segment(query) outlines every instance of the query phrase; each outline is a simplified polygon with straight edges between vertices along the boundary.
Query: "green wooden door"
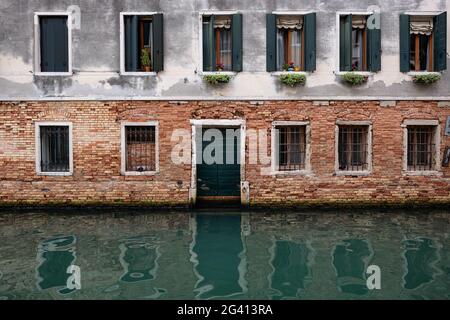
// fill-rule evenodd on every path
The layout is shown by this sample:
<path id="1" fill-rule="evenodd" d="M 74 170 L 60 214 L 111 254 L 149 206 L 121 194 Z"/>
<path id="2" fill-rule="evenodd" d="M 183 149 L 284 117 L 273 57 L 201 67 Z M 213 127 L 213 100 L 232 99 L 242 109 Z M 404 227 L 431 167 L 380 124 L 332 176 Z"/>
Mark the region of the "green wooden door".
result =
<path id="1" fill-rule="evenodd" d="M 236 131 L 238 135 L 231 135 L 230 132 L 236 130 L 228 128 L 228 136 L 226 128 L 215 129 L 222 134 L 214 137 L 213 141 L 202 141 L 201 147 L 202 157 L 202 163 L 197 165 L 197 195 L 201 197 L 220 196 L 240 196 L 240 166 L 239 161 L 240 156 L 239 152 L 240 132 Z M 205 148 L 214 143 L 217 146 L 213 154 L 215 161 L 212 163 L 205 160 Z M 208 128 L 203 128 L 202 133 L 202 138 L 205 133 Z M 216 137 L 219 140 L 215 141 Z"/>

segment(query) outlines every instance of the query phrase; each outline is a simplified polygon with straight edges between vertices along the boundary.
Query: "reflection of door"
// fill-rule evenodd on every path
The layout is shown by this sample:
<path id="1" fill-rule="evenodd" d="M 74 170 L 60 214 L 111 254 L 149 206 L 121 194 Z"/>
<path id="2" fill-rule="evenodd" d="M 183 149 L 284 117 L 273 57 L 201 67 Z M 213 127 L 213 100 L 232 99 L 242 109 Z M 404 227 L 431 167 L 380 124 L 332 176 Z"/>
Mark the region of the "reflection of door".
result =
<path id="1" fill-rule="evenodd" d="M 202 155 L 201 162 L 197 166 L 197 196 L 202 197 L 226 196 L 235 197 L 240 196 L 240 176 L 239 151 L 240 133 L 239 129 L 223 128 L 203 128 L 202 133 L 202 137 L 204 137 L 206 130 L 214 130 L 212 141 L 202 141 L 201 148 Z M 215 148 L 211 148 L 214 144 Z"/>

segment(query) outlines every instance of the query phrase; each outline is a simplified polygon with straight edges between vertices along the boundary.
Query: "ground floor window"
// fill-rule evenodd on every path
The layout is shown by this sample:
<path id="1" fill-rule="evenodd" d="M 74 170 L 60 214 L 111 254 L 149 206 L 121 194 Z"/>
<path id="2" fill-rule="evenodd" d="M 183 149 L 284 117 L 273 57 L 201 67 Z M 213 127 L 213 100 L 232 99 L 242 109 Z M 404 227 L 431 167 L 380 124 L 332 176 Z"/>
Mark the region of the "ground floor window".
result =
<path id="1" fill-rule="evenodd" d="M 284 125 L 282 126 L 276 126 L 275 128 L 277 136 L 277 147 L 276 145 L 277 153 L 277 171 L 297 171 L 305 169 L 306 161 L 306 125 L 299 126 L 295 125 Z"/>
<path id="2" fill-rule="evenodd" d="M 123 150 L 124 172 L 133 172 L 138 173 L 155 172 L 157 169 L 157 148 L 156 141 L 157 129 L 156 125 L 137 124 L 123 125 L 123 135 L 124 150 Z"/>
<path id="3" fill-rule="evenodd" d="M 369 126 L 345 125 L 339 125 L 338 130 L 339 130 L 338 143 L 339 170 L 344 171 L 366 171 L 369 169 L 368 156 L 368 140 Z"/>
<path id="4" fill-rule="evenodd" d="M 46 123 L 44 124 L 38 124 L 37 131 L 37 141 L 36 145 L 37 149 L 37 172 L 46 174 L 47 173 L 51 174 L 54 173 L 58 174 L 71 173 L 71 129 L 69 124 Z"/>
<path id="5" fill-rule="evenodd" d="M 436 131 L 436 126 L 408 126 L 407 131 L 408 136 L 407 153 L 407 161 L 408 171 L 431 171 L 436 169 L 436 160 L 435 158 L 436 152 L 435 137 Z"/>

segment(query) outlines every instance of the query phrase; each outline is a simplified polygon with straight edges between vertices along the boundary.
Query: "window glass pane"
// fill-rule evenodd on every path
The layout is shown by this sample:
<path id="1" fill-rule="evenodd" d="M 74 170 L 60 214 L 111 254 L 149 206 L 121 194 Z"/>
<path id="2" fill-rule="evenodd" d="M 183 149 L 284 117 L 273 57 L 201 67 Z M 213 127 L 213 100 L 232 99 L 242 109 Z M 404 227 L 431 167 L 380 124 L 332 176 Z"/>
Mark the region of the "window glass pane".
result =
<path id="1" fill-rule="evenodd" d="M 155 127 L 153 126 L 125 126 L 126 144 L 126 171 L 135 171 L 139 172 L 150 171 L 155 171 L 156 146 Z"/>
<path id="2" fill-rule="evenodd" d="M 232 50 L 231 33 L 231 29 L 220 29 L 220 56 L 218 65 L 221 64 L 223 65 L 223 70 L 228 71 L 232 70 Z"/>
<path id="3" fill-rule="evenodd" d="M 409 126 L 408 129 L 408 133 L 407 162 L 409 171 L 421 171 L 434 170 L 435 162 L 434 158 L 435 156 L 435 148 L 434 141 L 435 127 L 429 126 Z"/>
<path id="4" fill-rule="evenodd" d="M 290 54 L 291 59 L 292 60 L 287 63 L 292 63 L 293 62 L 295 67 L 299 68 L 301 64 L 301 32 L 294 30 L 289 32 Z"/>
<path id="5" fill-rule="evenodd" d="M 69 172 L 69 126 L 41 126 L 40 129 L 41 156 L 40 163 L 41 172 Z"/>
<path id="6" fill-rule="evenodd" d="M 348 171 L 364 171 L 368 169 L 367 156 L 368 144 L 368 126 L 339 126 L 339 139 L 338 143 L 339 159 L 339 170 Z"/>
<path id="7" fill-rule="evenodd" d="M 360 29 L 353 29 L 352 32 L 352 70 L 361 71 L 362 71 L 362 67 L 363 63 L 362 64 L 363 50 L 363 31 Z"/>
<path id="8" fill-rule="evenodd" d="M 293 171 L 306 169 L 305 168 L 306 140 L 306 126 L 286 126 L 284 127 L 277 127 L 279 140 L 278 141 L 279 144 L 278 149 L 278 159 L 279 163 L 278 168 L 279 171 Z"/>

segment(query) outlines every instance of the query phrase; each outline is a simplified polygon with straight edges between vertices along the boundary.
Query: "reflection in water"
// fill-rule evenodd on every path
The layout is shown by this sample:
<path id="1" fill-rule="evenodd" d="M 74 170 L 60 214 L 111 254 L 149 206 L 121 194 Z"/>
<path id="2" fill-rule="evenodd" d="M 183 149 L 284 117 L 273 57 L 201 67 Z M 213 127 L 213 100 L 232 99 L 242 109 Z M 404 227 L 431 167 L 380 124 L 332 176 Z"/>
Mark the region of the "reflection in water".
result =
<path id="1" fill-rule="evenodd" d="M 222 298 L 235 296 L 246 292 L 245 271 L 246 266 L 245 251 L 241 230 L 241 215 L 199 215 L 196 216 L 196 226 L 194 229 L 193 242 L 191 250 L 191 260 L 194 264 L 194 271 L 198 279 L 195 287 L 196 297 L 201 299 Z"/>
<path id="2" fill-rule="evenodd" d="M 341 291 L 345 293 L 351 293 L 359 295 L 363 295 L 369 293 L 366 284 L 366 271 L 373 253 L 367 240 L 353 239 L 346 239 L 340 244 L 336 245 L 333 254 L 333 265 L 336 271 L 338 286 Z"/>
<path id="3" fill-rule="evenodd" d="M 438 263 L 439 259 L 438 247 L 433 240 L 426 238 L 420 238 L 413 240 L 406 240 L 403 242 L 405 251 L 404 252 L 404 256 L 406 264 L 406 269 L 407 271 L 403 278 L 404 282 L 404 288 L 409 289 L 416 289 L 425 284 L 433 281 L 436 273 L 437 273 L 436 264 Z"/>
<path id="4" fill-rule="evenodd" d="M 361 299 L 450 299 L 450 215 L 446 212 L 415 214 L 409 212 L 367 213 L 326 213 L 320 212 L 275 214 L 260 212 L 244 214 L 226 212 L 210 214 L 172 212 L 168 213 L 119 212 L 111 214 L 103 212 L 99 214 L 0 214 L 0 299 L 133 299 Z M 366 268 L 371 264 L 381 267 L 382 289 L 370 291 L 366 286 Z M 71 291 L 66 288 L 70 276 L 66 271 L 71 264 L 81 266 L 81 290 Z"/>
<path id="5" fill-rule="evenodd" d="M 43 290 L 53 288 L 59 288 L 58 292 L 62 294 L 67 294 L 72 292 L 76 289 L 67 289 L 67 281 L 70 275 L 67 271 L 68 267 L 73 264 L 76 258 L 75 253 L 76 238 L 73 234 L 68 236 L 63 236 L 46 240 L 39 245 L 37 257 L 38 266 L 36 270 L 37 274 L 37 287 Z"/>
<path id="6" fill-rule="evenodd" d="M 312 249 L 307 245 L 284 240 L 276 240 L 271 251 L 272 258 L 271 263 L 273 270 L 269 280 L 272 288 L 278 293 L 274 295 L 273 298 L 297 298 L 299 290 L 306 290 L 306 282 L 312 280 L 311 265 L 312 253 Z"/>
<path id="7" fill-rule="evenodd" d="M 155 238 L 151 237 L 132 237 L 124 240 L 120 245 L 120 249 L 121 253 L 120 257 L 120 261 L 125 271 L 124 275 L 122 276 L 120 280 L 126 282 L 136 282 L 148 280 L 153 280 L 156 276 L 156 272 L 158 267 L 157 260 L 159 258 L 158 247 L 155 243 Z"/>

